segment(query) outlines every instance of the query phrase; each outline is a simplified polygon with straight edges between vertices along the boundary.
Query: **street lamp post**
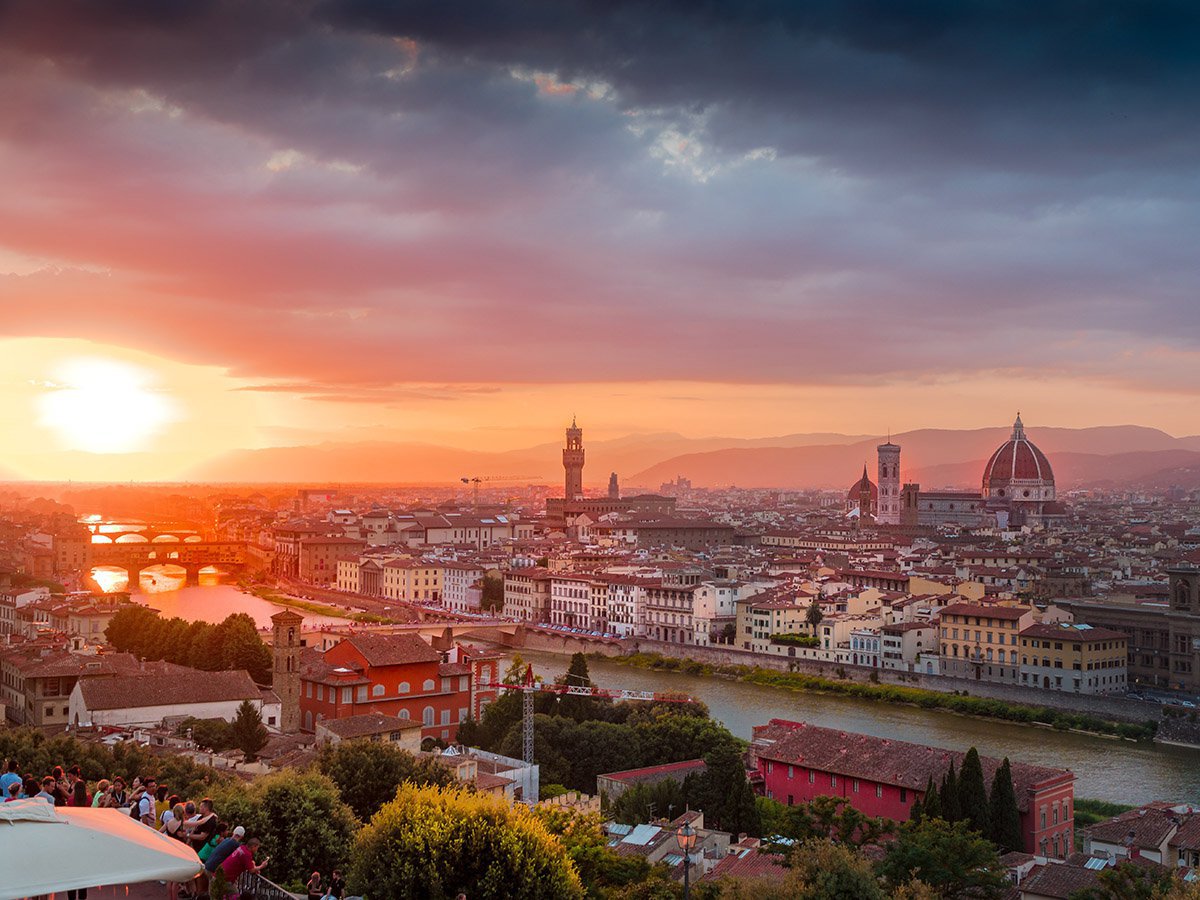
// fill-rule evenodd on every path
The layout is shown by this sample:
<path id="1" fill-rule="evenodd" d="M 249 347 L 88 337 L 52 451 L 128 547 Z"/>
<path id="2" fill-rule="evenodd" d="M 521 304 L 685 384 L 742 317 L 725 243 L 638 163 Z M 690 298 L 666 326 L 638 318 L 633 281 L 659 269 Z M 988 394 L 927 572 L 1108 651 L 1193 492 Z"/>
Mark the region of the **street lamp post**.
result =
<path id="1" fill-rule="evenodd" d="M 689 900 L 690 892 L 690 854 L 696 843 L 696 831 L 686 822 L 677 832 L 677 842 L 684 855 L 684 900 Z"/>

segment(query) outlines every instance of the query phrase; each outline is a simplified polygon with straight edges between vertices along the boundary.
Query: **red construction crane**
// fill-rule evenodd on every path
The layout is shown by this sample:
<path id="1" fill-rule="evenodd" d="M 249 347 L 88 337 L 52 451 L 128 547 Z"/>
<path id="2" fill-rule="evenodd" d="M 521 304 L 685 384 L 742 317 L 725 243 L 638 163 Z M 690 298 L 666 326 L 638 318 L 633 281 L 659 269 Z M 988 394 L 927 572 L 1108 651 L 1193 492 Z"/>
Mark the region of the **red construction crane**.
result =
<path id="1" fill-rule="evenodd" d="M 534 759 L 534 745 L 533 698 L 538 691 L 562 695 L 581 696 L 612 700 L 630 700 L 687 704 L 696 702 L 693 698 L 679 694 L 621 689 L 617 690 L 600 688 L 590 685 L 569 685 L 535 681 L 531 664 L 529 665 L 521 684 L 494 682 L 480 683 L 479 688 L 518 691 L 522 692 L 522 732 L 523 758 L 526 763 L 532 764 Z"/>

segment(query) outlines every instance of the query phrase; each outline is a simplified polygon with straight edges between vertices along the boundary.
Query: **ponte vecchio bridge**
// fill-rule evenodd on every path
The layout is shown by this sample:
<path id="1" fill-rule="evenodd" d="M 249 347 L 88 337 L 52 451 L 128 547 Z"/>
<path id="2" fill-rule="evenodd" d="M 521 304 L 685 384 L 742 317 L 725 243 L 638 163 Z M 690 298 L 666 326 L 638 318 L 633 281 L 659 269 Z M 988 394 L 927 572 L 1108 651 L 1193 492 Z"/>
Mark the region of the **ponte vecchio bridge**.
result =
<path id="1" fill-rule="evenodd" d="M 95 567 L 105 566 L 125 569 L 129 575 L 130 585 L 136 585 L 143 570 L 159 566 L 176 566 L 185 569 L 187 583 L 197 583 L 201 569 L 212 566 L 228 572 L 262 567 L 264 563 L 263 552 L 245 542 L 192 540 L 182 541 L 164 541 L 142 540 L 92 543 L 90 547 L 90 566 Z"/>

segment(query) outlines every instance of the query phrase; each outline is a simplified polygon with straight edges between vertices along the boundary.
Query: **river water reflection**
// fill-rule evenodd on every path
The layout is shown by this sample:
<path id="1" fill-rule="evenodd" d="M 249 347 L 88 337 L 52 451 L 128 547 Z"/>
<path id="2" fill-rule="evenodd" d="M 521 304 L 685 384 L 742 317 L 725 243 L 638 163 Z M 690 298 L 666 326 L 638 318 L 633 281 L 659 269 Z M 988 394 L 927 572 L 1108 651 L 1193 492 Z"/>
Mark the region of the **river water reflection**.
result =
<path id="1" fill-rule="evenodd" d="M 600 659 L 589 660 L 591 674 L 600 686 L 685 692 L 707 703 L 712 716 L 740 737 L 749 738 L 753 726 L 777 717 L 912 742 L 965 750 L 972 745 L 985 755 L 1073 769 L 1077 775 L 1076 796 L 1130 803 L 1142 803 L 1159 799 L 1200 802 L 1200 750 L 1152 744 L 1108 740 L 897 705 L 878 704 L 852 698 L 795 692 L 715 678 L 643 670 Z M 182 580 L 158 575 L 153 583 L 145 581 L 132 599 L 160 610 L 164 616 L 218 622 L 235 612 L 247 612 L 261 628 L 270 625 L 270 616 L 284 608 L 220 582 L 218 576 L 205 574 L 199 586 L 184 586 Z M 565 671 L 569 658 L 557 654 L 521 651 L 539 675 L 551 678 Z M 343 624 L 347 620 L 304 613 L 306 625 Z"/>
<path id="2" fill-rule="evenodd" d="M 204 621 L 218 623 L 233 613 L 245 613 L 251 616 L 260 628 L 270 626 L 270 617 L 284 607 L 243 591 L 233 585 L 221 583 L 217 575 L 201 574 L 199 585 L 185 586 L 182 577 L 176 578 L 157 574 L 152 581 L 143 577 L 141 590 L 131 595 L 134 601 L 159 610 L 164 618 L 177 617 L 190 621 Z M 317 615 L 301 610 L 306 626 L 329 624 L 345 624 L 347 619 Z"/>
<path id="3" fill-rule="evenodd" d="M 853 698 L 790 691 L 715 678 L 642 670 L 602 659 L 589 659 L 590 676 L 602 687 L 684 692 L 706 703 L 712 716 L 740 737 L 749 738 L 753 725 L 766 723 L 772 717 L 807 721 L 817 725 L 917 743 L 964 750 L 973 745 L 984 755 L 1072 769 L 1077 775 L 1076 796 L 1135 804 L 1161 799 L 1194 802 L 1200 801 L 1200 750 L 1145 743 L 1108 740 L 897 705 L 879 704 Z M 538 674 L 548 678 L 564 673 L 569 658 L 555 654 L 520 651 Z"/>

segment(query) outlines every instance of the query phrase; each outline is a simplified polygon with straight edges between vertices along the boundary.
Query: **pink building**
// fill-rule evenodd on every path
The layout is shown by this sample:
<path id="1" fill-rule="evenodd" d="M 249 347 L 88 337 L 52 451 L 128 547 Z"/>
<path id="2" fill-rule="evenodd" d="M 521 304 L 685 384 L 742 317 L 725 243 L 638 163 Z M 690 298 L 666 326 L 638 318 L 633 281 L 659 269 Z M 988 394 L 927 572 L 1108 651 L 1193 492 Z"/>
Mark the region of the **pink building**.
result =
<path id="1" fill-rule="evenodd" d="M 863 814 L 901 821 L 909 819 L 913 802 L 923 797 L 930 777 L 938 785 L 952 763 L 958 771 L 966 753 L 831 729 L 774 718 L 768 724 L 755 727 L 750 748 L 763 794 L 789 806 L 823 796 L 843 798 Z M 1073 850 L 1073 808 L 1074 774 L 1068 770 L 1010 762 L 1026 852 L 1063 858 Z M 985 784 L 989 786 L 1001 761 L 981 756 Z"/>

